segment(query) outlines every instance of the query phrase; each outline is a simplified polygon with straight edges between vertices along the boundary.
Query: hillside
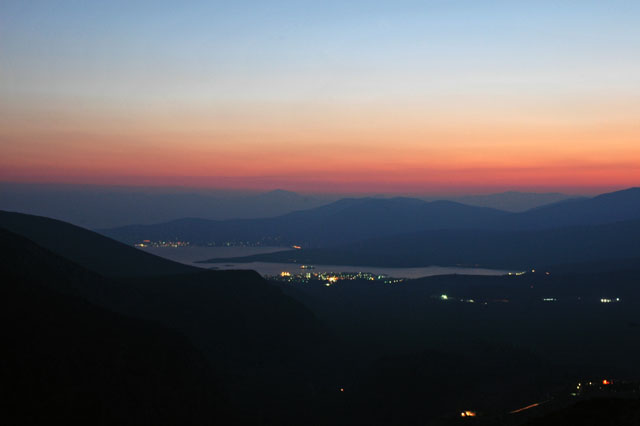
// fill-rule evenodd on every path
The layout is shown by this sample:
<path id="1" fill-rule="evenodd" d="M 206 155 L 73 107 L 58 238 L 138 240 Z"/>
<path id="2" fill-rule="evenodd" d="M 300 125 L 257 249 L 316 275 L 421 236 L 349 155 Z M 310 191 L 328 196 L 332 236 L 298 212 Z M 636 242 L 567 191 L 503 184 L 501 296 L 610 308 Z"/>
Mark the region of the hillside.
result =
<path id="1" fill-rule="evenodd" d="M 213 357 L 234 360 L 240 352 L 253 359 L 270 357 L 267 345 L 274 351 L 274 359 L 296 353 L 291 343 L 302 347 L 316 336 L 320 329 L 310 312 L 269 284 L 253 271 L 211 271 L 189 267 L 148 254 L 90 231 L 60 221 L 34 216 L 2 212 L 0 216 L 0 225 L 33 240 L 38 245 L 85 268 L 65 271 L 74 277 L 66 289 L 93 302 L 131 316 L 154 320 L 181 331 L 200 344 Z M 85 271 L 83 276 L 78 276 L 80 270 Z"/>
<path id="2" fill-rule="evenodd" d="M 148 276 L 170 274 L 182 274 L 197 271 L 197 269 L 156 257 L 88 230 L 57 220 L 44 217 L 4 211 L 0 211 L 0 227 L 25 237 L 41 246 L 61 256 L 72 260 L 88 269 L 107 276 Z"/>
<path id="3" fill-rule="evenodd" d="M 0 326 L 6 347 L 0 365 L 2 383 L 0 394 L 4 408 L 0 416 L 4 424 L 24 425 L 60 422 L 73 425 L 96 424 L 163 424 L 207 424 L 226 418 L 225 401 L 204 358 L 186 338 L 157 324 L 119 315 L 75 295 L 79 286 L 101 285 L 99 278 L 84 269 L 37 246 L 24 238 L 0 229 L 0 268 L 2 297 L 0 301 Z"/>
<path id="4" fill-rule="evenodd" d="M 321 325 L 310 311 L 252 271 L 214 271 L 184 267 L 185 273 L 177 273 L 176 264 L 147 254 L 89 231 L 58 221 L 33 216 L 4 213 L 0 217 L 14 219 L 1 223 L 19 224 L 27 234 L 33 235 L 48 244 L 51 252 L 83 267 L 55 266 L 67 279 L 60 288 L 55 279 L 50 283 L 56 291 L 60 290 L 125 316 L 153 322 L 183 334 L 204 356 L 218 375 L 232 404 L 243 404 L 247 397 L 253 401 L 251 409 L 242 411 L 248 416 L 263 417 L 275 412 L 297 415 L 295 410 L 286 410 L 278 405 L 294 399 L 309 399 L 313 395 L 296 393 L 292 386 L 323 388 L 323 383 L 332 377 L 313 374 L 314 368 L 322 368 L 326 354 L 331 352 L 332 342 Z M 152 274 L 134 265 L 138 260 L 159 270 L 173 272 L 165 275 Z M 118 270 L 118 274 L 99 274 L 85 265 L 97 265 L 98 272 Z M 102 250 L 92 250 L 88 244 L 96 242 Z M 12 248 L 10 241 L 2 246 Z"/>

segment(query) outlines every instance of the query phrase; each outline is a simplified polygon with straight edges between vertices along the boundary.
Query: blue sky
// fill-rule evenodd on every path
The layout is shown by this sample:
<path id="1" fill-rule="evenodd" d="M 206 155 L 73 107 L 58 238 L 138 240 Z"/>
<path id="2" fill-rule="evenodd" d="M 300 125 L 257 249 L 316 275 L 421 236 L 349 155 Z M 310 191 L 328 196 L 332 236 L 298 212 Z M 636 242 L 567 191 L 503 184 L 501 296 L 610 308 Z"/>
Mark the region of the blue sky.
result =
<path id="1" fill-rule="evenodd" d="M 163 169 L 183 146 L 190 154 L 179 159 L 176 174 L 215 178 L 251 174 L 257 179 L 292 167 L 294 161 L 276 162 L 296 146 L 335 164 L 333 176 L 362 181 L 372 178 L 367 164 L 379 162 L 381 175 L 412 169 L 410 179 L 426 183 L 447 164 L 467 170 L 478 166 L 488 171 L 525 157 L 534 159 L 523 168 L 540 168 L 550 157 L 555 167 L 626 168 L 626 175 L 604 180 L 630 183 L 639 177 L 638 170 L 628 165 L 638 158 L 636 118 L 640 108 L 640 1 L 273 1 L 195 2 L 143 1 L 4 1 L 0 5 L 0 119 L 0 147 L 13 168 L 0 179 L 70 179 L 82 173 L 83 162 L 106 158 L 100 183 L 112 176 L 121 184 L 139 171 L 131 170 L 131 157 L 154 149 L 144 167 L 151 170 Z M 291 172 L 292 183 L 299 178 L 321 181 L 321 175 L 310 178 L 304 168 Z M 355 177 L 345 168 L 354 163 L 364 171 Z M 189 159 L 207 156 L 213 160 L 193 166 Z M 262 157 L 274 162 L 271 170 L 258 163 Z M 331 155 L 339 144 L 347 149 L 339 155 Z M 371 157 L 361 158 L 362 149 L 371 149 Z M 579 182 L 603 178 L 584 175 Z M 523 177 L 518 184 L 538 185 Z M 240 167 L 241 160 L 253 162 L 251 167 Z M 549 174 L 544 184 L 562 176 Z M 497 174 L 486 182 L 497 185 Z M 36 165 L 45 173 L 32 174 Z"/>

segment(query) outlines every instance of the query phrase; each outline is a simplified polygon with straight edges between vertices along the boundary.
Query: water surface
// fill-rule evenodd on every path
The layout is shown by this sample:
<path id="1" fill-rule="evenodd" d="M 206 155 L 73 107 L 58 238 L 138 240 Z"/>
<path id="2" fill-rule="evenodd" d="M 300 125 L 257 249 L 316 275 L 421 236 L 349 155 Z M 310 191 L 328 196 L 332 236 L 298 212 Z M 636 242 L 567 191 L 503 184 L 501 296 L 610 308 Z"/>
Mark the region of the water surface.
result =
<path id="1" fill-rule="evenodd" d="M 302 270 L 300 264 L 286 263 L 253 262 L 247 263 L 194 263 L 198 261 L 214 258 L 229 258 L 289 250 L 291 249 L 287 247 L 194 247 L 170 248 L 150 247 L 142 249 L 155 255 L 182 263 L 202 268 L 213 268 L 222 270 L 243 269 L 255 270 L 263 276 L 271 276 L 278 275 L 282 272 L 289 272 L 295 274 L 309 272 L 333 272 L 337 273 L 356 272 L 368 272 L 378 275 L 385 275 L 396 278 L 416 278 L 439 275 L 455 274 L 468 275 L 504 275 L 511 271 L 480 268 L 448 267 L 435 266 L 402 268 L 361 266 L 353 265 L 314 265 L 314 269 Z"/>

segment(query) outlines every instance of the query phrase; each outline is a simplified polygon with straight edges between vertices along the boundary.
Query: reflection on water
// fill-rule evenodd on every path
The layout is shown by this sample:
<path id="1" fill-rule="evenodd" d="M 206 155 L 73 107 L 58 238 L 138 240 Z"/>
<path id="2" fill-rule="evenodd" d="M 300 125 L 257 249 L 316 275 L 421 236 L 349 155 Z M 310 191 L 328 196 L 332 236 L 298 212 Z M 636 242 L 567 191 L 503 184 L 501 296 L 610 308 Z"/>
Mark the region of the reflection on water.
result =
<path id="1" fill-rule="evenodd" d="M 476 268 L 448 267 L 435 266 L 406 268 L 396 268 L 344 265 L 314 265 L 314 270 L 305 270 L 300 268 L 301 264 L 256 262 L 246 263 L 223 263 L 203 264 L 193 263 L 199 260 L 211 258 L 229 258 L 289 250 L 289 247 L 194 247 L 168 248 L 149 247 L 142 250 L 161 257 L 202 268 L 211 268 L 223 270 L 240 269 L 248 269 L 255 270 L 262 275 L 267 276 L 279 275 L 283 270 L 295 274 L 309 272 L 314 272 L 318 273 L 327 272 L 343 273 L 350 272 L 368 272 L 378 275 L 386 275 L 396 278 L 417 278 L 429 276 L 452 274 L 471 275 L 504 275 L 511 271 Z"/>

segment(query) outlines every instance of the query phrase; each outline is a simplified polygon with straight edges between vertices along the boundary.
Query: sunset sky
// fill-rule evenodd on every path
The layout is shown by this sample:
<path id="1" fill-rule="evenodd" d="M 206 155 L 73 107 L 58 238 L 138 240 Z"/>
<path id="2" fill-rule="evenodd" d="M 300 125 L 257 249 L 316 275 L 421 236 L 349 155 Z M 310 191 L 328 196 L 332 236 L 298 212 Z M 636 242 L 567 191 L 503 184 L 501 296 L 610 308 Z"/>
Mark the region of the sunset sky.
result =
<path id="1" fill-rule="evenodd" d="M 250 189 L 285 189 L 310 192 L 471 193 L 518 189 L 588 193 L 640 185 L 640 1 L 159 1 L 4 1 L 0 2 L 0 180 L 9 182 L 90 183 L 105 185 L 152 185 Z"/>

